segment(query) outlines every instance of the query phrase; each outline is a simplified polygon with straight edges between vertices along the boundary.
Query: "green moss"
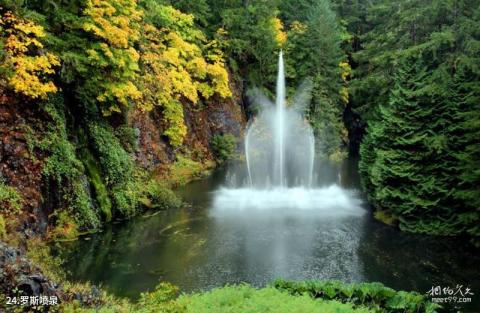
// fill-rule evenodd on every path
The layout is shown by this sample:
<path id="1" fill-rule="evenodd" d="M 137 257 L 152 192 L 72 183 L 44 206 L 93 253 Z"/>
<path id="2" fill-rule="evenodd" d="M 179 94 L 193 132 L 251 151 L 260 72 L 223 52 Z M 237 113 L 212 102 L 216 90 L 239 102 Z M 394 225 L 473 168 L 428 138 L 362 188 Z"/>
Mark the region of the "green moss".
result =
<path id="1" fill-rule="evenodd" d="M 48 156 L 44 162 L 42 173 L 47 180 L 52 180 L 55 190 L 50 191 L 59 194 L 62 201 L 60 205 L 64 206 L 64 210 L 70 214 L 75 219 L 75 224 L 84 229 L 94 229 L 100 226 L 100 220 L 97 212 L 90 201 L 87 186 L 84 185 L 85 181 L 84 177 L 85 169 L 83 163 L 78 159 L 75 146 L 69 141 L 67 132 L 64 101 L 62 97 L 53 97 L 43 107 L 44 111 L 51 117 L 52 121 L 49 123 L 47 133 L 39 144 L 39 148 L 43 150 Z"/>
<path id="2" fill-rule="evenodd" d="M 49 235 L 57 240 L 72 240 L 78 237 L 79 233 L 79 228 L 74 219 L 70 217 L 68 212 L 64 211 L 60 211 L 57 216 L 54 229 L 50 231 Z"/>
<path id="3" fill-rule="evenodd" d="M 145 189 L 146 190 L 146 194 L 142 203 L 146 206 L 150 208 L 165 210 L 168 209 L 176 209 L 181 208 L 182 202 L 171 189 L 168 188 L 163 182 L 153 179 L 147 185 Z"/>
<path id="4" fill-rule="evenodd" d="M 212 150 L 219 163 L 223 163 L 229 159 L 234 155 L 237 143 L 236 139 L 233 135 L 229 134 L 223 135 L 214 135 L 211 140 L 211 144 Z"/>
<path id="5" fill-rule="evenodd" d="M 120 185 L 131 179 L 134 168 L 132 159 L 128 153 L 124 150 L 117 137 L 115 137 L 113 128 L 104 123 L 96 122 L 90 123 L 88 128 L 91 141 L 99 159 L 102 170 L 105 175 L 105 180 L 108 186 Z"/>
<path id="6" fill-rule="evenodd" d="M 170 173 L 168 181 L 172 186 L 179 186 L 184 185 L 189 182 L 193 180 L 202 178 L 209 174 L 209 169 L 214 165 L 210 163 L 203 164 L 187 157 L 182 155 L 178 155 L 176 160 L 170 168 Z"/>
<path id="7" fill-rule="evenodd" d="M 90 139 L 96 155 L 97 155 L 102 173 L 116 212 L 120 215 L 126 217 L 134 216 L 137 212 L 142 192 L 141 178 L 136 176 L 134 163 L 132 158 L 125 150 L 120 143 L 119 139 L 115 136 L 113 128 L 105 123 L 99 122 L 91 122 L 88 127 Z"/>
<path id="8" fill-rule="evenodd" d="M 4 240 L 6 236 L 6 225 L 4 217 L 0 213 L 0 240 Z"/>
<path id="9" fill-rule="evenodd" d="M 0 181 L 0 211 L 11 213 L 16 213 L 21 210 L 22 202 L 22 198 L 18 192 L 16 188 L 6 185 L 4 182 Z"/>
<path id="10" fill-rule="evenodd" d="M 82 149 L 82 160 L 85 167 L 88 178 L 90 183 L 93 188 L 99 209 L 106 221 L 110 221 L 112 217 L 112 204 L 108 194 L 108 192 L 104 183 L 101 176 L 100 171 L 93 156 L 89 150 L 86 147 Z"/>
<path id="11" fill-rule="evenodd" d="M 139 135 L 139 131 L 138 129 L 126 126 L 121 126 L 115 130 L 115 134 L 118 139 L 123 147 L 127 152 L 132 153 L 137 151 L 139 147 L 138 137 Z"/>

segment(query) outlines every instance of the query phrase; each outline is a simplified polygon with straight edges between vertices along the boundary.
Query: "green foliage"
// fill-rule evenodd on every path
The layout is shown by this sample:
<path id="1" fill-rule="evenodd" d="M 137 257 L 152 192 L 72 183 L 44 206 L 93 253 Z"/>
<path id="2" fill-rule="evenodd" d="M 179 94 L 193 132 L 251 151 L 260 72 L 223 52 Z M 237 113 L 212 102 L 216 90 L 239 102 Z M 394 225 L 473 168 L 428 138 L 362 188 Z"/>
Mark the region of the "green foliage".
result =
<path id="1" fill-rule="evenodd" d="M 237 286 L 228 286 L 203 293 L 181 296 L 177 302 L 186 307 L 186 312 L 281 312 L 320 312 L 324 313 L 343 312 L 363 312 L 361 313 L 374 312 L 364 308 L 353 308 L 352 304 L 347 304 L 336 301 L 317 301 L 306 295 L 293 296 L 272 287 L 268 287 L 261 289 L 256 289 L 248 285 L 241 285 Z"/>
<path id="2" fill-rule="evenodd" d="M 146 313 L 160 312 L 169 313 L 177 313 L 186 312 L 185 307 L 181 304 L 179 304 L 176 300 L 179 295 L 180 291 L 177 287 L 170 284 L 170 283 L 163 282 L 156 286 L 154 291 L 141 294 L 140 298 L 137 305 L 137 312 Z"/>
<path id="3" fill-rule="evenodd" d="M 146 207 L 163 210 L 172 209 L 179 209 L 182 205 L 182 201 L 178 198 L 174 192 L 165 185 L 165 183 L 160 181 L 156 179 L 153 179 L 146 185 L 145 190 L 146 196 L 147 201 L 143 203 Z"/>
<path id="4" fill-rule="evenodd" d="M 134 174 L 135 169 L 132 158 L 123 148 L 115 134 L 113 128 L 107 124 L 102 122 L 90 122 L 88 130 L 90 139 L 94 150 L 97 155 L 106 186 L 109 188 L 110 194 L 116 209 L 123 216 L 133 216 L 136 212 L 139 201 L 141 187 Z"/>
<path id="5" fill-rule="evenodd" d="M 458 91 L 453 78 L 444 73 L 444 80 L 436 84 L 431 82 L 428 77 L 428 68 L 419 56 L 402 59 L 394 78 L 395 84 L 391 91 L 388 103 L 383 104 L 378 107 L 376 118 L 371 120 L 367 129 L 367 135 L 361 149 L 360 171 L 363 177 L 364 186 L 368 192 L 370 201 L 377 207 L 387 211 L 389 215 L 398 218 L 400 228 L 407 231 L 444 235 L 469 233 L 478 235 L 479 212 L 473 206 L 464 204 L 454 196 L 463 191 L 462 172 L 458 166 L 459 162 L 452 155 L 452 151 L 462 151 L 462 135 L 459 131 L 458 121 L 455 115 L 462 103 L 455 95 Z"/>
<path id="6" fill-rule="evenodd" d="M 6 224 L 4 216 L 1 213 L 0 216 L 0 240 L 4 240 L 6 235 Z"/>
<path id="7" fill-rule="evenodd" d="M 286 74 L 291 86 L 299 86 L 307 77 L 312 83 L 312 95 L 308 115 L 316 136 L 316 149 L 322 155 L 328 157 L 335 154 L 338 158 L 341 154 L 340 149 L 347 140 L 345 127 L 342 121 L 342 116 L 344 105 L 348 100 L 348 92 L 345 96 L 346 91 L 345 82 L 342 78 L 346 69 L 345 56 L 341 49 L 341 32 L 338 25 L 335 14 L 330 7 L 329 1 L 324 0 L 320 1 L 303 1 L 299 4 L 295 1 L 286 1 L 282 4 L 290 27 L 286 44 Z"/>
<path id="8" fill-rule="evenodd" d="M 212 150 L 220 164 L 230 159 L 234 155 L 237 143 L 235 136 L 229 134 L 221 135 L 216 135 L 212 136 L 211 143 Z"/>
<path id="9" fill-rule="evenodd" d="M 133 153 L 137 151 L 139 147 L 138 137 L 139 135 L 139 130 L 135 128 L 123 125 L 115 129 L 115 135 L 119 140 L 126 152 L 131 153 Z"/>
<path id="10" fill-rule="evenodd" d="M 5 184 L 4 182 L 0 180 L 0 209 L 2 213 L 16 213 L 21 210 L 23 200 L 21 196 L 18 192 L 16 188 Z"/>
<path id="11" fill-rule="evenodd" d="M 177 158 L 170 168 L 170 172 L 169 176 L 171 181 L 170 184 L 174 186 L 179 186 L 184 185 L 190 181 L 204 177 L 208 172 L 208 167 L 212 165 L 208 164 L 203 164 L 199 162 L 193 160 L 185 156 L 181 155 L 177 155 Z"/>
<path id="12" fill-rule="evenodd" d="M 48 234 L 56 240 L 72 240 L 78 237 L 79 233 L 78 225 L 75 222 L 69 215 L 69 213 L 65 211 L 61 211 L 59 212 L 55 212 L 56 217 L 55 226 Z"/>
<path id="13" fill-rule="evenodd" d="M 292 295 L 308 295 L 315 299 L 334 300 L 344 303 L 348 303 L 352 304 L 354 308 L 367 308 L 373 312 L 398 313 L 416 313 L 420 312 L 433 313 L 441 306 L 433 303 L 424 296 L 415 292 L 396 291 L 379 283 L 369 283 L 345 284 L 338 281 L 313 281 L 297 282 L 278 280 L 273 283 L 274 287 L 280 290 L 285 291 Z"/>
<path id="14" fill-rule="evenodd" d="M 213 10 L 214 15 L 211 28 L 215 34 L 216 39 L 223 44 L 226 54 L 229 58 L 230 64 L 234 69 L 239 69 L 243 76 L 246 77 L 250 85 L 273 86 L 275 81 L 276 65 L 276 56 L 282 44 L 281 40 L 277 40 L 281 37 L 282 30 L 278 26 L 279 21 L 276 17 L 278 12 L 275 1 L 254 1 L 256 2 L 210 0 L 210 6 Z"/>
<path id="15" fill-rule="evenodd" d="M 89 126 L 89 132 L 92 144 L 99 157 L 100 164 L 105 175 L 105 180 L 108 185 L 112 186 L 120 184 L 128 180 L 133 175 L 133 163 L 129 154 L 124 150 L 117 137 L 115 136 L 113 128 L 105 123 L 98 123 L 92 122 Z"/>
<path id="16" fill-rule="evenodd" d="M 54 97 L 44 104 L 43 108 L 53 121 L 48 126 L 47 134 L 38 146 L 49 155 L 44 162 L 43 173 L 44 177 L 52 182 L 52 186 L 60 196 L 61 202 L 65 204 L 64 210 L 68 211 L 74 219 L 76 224 L 81 228 L 86 229 L 96 228 L 101 224 L 97 213 L 90 201 L 84 173 L 85 169 L 82 163 L 76 156 L 76 150 L 74 146 L 68 139 L 64 103 L 62 97 Z"/>
<path id="17" fill-rule="evenodd" d="M 109 196 L 108 191 L 102 178 L 100 169 L 94 157 L 88 148 L 86 144 L 86 139 L 84 134 L 81 131 L 78 136 L 82 138 L 83 146 L 80 151 L 80 155 L 88 177 L 88 180 L 93 190 L 96 201 L 101 213 L 106 221 L 110 221 L 112 217 L 112 204 Z"/>
<path id="18" fill-rule="evenodd" d="M 478 227 L 480 201 L 480 185 L 478 140 L 480 136 L 479 119 L 479 39 L 480 4 L 476 1 L 404 1 L 394 5 L 388 0 L 370 1 L 337 1 L 337 9 L 350 35 L 343 45 L 352 58 L 354 67 L 350 87 L 351 98 L 349 104 L 368 124 L 367 132 L 360 149 L 361 159 L 360 168 L 364 185 L 370 199 L 384 217 L 397 220 L 401 229 L 409 231 L 449 235 L 465 233 L 478 238 L 480 231 Z M 404 64 L 406 59 L 417 58 L 418 65 Z"/>

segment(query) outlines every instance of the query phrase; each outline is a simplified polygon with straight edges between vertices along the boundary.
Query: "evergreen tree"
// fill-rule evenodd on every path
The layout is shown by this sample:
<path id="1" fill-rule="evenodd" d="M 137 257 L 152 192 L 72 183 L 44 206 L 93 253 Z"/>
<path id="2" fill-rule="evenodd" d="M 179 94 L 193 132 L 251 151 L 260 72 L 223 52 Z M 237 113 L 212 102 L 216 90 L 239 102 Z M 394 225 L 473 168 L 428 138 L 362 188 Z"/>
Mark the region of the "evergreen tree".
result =
<path id="1" fill-rule="evenodd" d="M 314 129 L 317 140 L 317 150 L 327 156 L 338 155 L 339 149 L 346 140 L 346 131 L 342 122 L 342 114 L 344 106 L 348 99 L 348 93 L 345 87 L 345 81 L 342 77 L 348 70 L 348 64 L 344 62 L 346 58 L 341 48 L 342 37 L 335 14 L 331 9 L 328 1 L 322 0 L 308 4 L 304 3 L 306 12 L 296 14 L 300 17 L 305 15 L 305 20 L 291 22 L 287 40 L 286 51 L 287 76 L 291 86 L 298 86 L 305 78 L 310 78 L 313 84 L 312 99 L 310 106 L 309 119 Z"/>
<path id="2" fill-rule="evenodd" d="M 385 216 L 398 221 L 401 229 L 414 232 L 447 235 L 458 234 L 468 232 L 473 233 L 479 218 L 478 213 L 474 209 L 465 206 L 454 197 L 461 182 L 459 178 L 462 172 L 458 167 L 458 163 L 453 154 L 458 145 L 459 134 L 454 132 L 458 120 L 455 116 L 460 104 L 456 96 L 454 78 L 434 84 L 430 81 L 435 77 L 429 77 L 431 71 L 421 58 L 411 57 L 402 59 L 394 77 L 394 86 L 390 93 L 388 103 L 378 106 L 374 119 L 370 120 L 366 137 L 361 147 L 361 155 L 360 170 L 365 188 L 373 205 L 377 208 L 377 216 Z M 448 78 L 449 74 L 445 72 L 441 76 Z"/>

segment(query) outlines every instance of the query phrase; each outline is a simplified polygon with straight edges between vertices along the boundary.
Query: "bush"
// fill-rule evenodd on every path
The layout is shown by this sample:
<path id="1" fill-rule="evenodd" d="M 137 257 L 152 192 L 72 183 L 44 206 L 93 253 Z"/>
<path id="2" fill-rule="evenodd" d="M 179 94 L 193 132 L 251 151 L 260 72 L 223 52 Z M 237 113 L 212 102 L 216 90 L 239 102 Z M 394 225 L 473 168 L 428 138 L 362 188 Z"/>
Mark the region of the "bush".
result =
<path id="1" fill-rule="evenodd" d="M 415 292 L 396 291 L 387 287 L 380 283 L 370 283 L 344 284 L 338 281 L 317 281 L 295 282 L 280 280 L 273 282 L 273 286 L 279 290 L 285 291 L 292 295 L 308 295 L 316 299 L 329 300 L 335 300 L 344 303 L 350 303 L 357 307 L 367 307 L 371 309 L 375 312 L 396 313 L 418 313 L 423 312 L 434 313 L 440 306 L 431 302 L 424 296 Z"/>
<path id="2" fill-rule="evenodd" d="M 233 135 L 229 134 L 223 135 L 214 135 L 211 140 L 211 147 L 213 152 L 219 163 L 222 163 L 233 157 L 236 147 L 236 139 Z"/>
<path id="3" fill-rule="evenodd" d="M 176 209 L 181 208 L 182 202 L 172 190 L 167 187 L 162 183 L 156 180 L 152 180 L 147 184 L 146 193 L 148 203 L 145 205 L 150 208 L 165 210 L 168 209 Z"/>
<path id="4" fill-rule="evenodd" d="M 360 313 L 375 312 L 366 308 L 354 308 L 351 304 L 347 304 L 336 301 L 317 301 L 306 295 L 293 296 L 272 287 L 268 287 L 261 289 L 256 289 L 248 285 L 241 285 L 237 286 L 228 286 L 207 292 L 190 295 L 183 295 L 176 301 L 186 308 L 186 312 L 208 312 L 215 313 L 232 312 L 239 313 L 243 312 L 247 313 L 256 312 L 297 313 L 310 312 L 327 313 L 342 312 L 346 313 L 353 312 Z"/>

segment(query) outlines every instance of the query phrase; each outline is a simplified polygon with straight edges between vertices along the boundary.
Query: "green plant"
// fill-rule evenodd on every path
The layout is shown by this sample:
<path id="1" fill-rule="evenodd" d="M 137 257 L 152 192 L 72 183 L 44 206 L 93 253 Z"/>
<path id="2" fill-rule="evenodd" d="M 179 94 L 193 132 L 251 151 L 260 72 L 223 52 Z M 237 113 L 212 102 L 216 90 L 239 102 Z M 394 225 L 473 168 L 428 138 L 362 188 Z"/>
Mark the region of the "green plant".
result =
<path id="1" fill-rule="evenodd" d="M 185 156 L 181 155 L 177 155 L 176 161 L 172 164 L 170 168 L 169 179 L 169 183 L 174 186 L 184 185 L 192 180 L 197 179 L 203 177 L 208 173 L 208 169 L 212 164 L 203 164 L 199 162 L 193 160 Z"/>
<path id="2" fill-rule="evenodd" d="M 163 183 L 153 178 L 147 185 L 145 189 L 146 191 L 146 202 L 143 203 L 150 208 L 165 210 L 168 209 L 176 209 L 181 208 L 182 202 L 171 189 L 170 189 Z"/>
<path id="3" fill-rule="evenodd" d="M 137 151 L 139 147 L 138 136 L 139 138 L 139 130 L 136 128 L 131 127 L 127 126 L 124 125 L 119 127 L 115 130 L 115 134 L 118 139 L 125 150 L 130 153 L 133 153 Z"/>
<path id="4" fill-rule="evenodd" d="M 2 214 L 0 214 L 0 240 L 3 240 L 5 238 L 6 234 L 6 225 L 5 220 Z"/>
<path id="5" fill-rule="evenodd" d="M 213 136 L 211 140 L 211 144 L 212 150 L 218 161 L 222 163 L 226 161 L 232 157 L 235 151 L 237 143 L 235 138 L 232 134 L 218 135 L 218 134 Z"/>
<path id="6" fill-rule="evenodd" d="M 56 239 L 65 240 L 71 240 L 76 238 L 79 234 L 79 230 L 78 226 L 75 221 L 75 219 L 70 216 L 69 212 L 65 211 L 55 212 L 56 217 L 55 226 L 50 232 L 50 236 Z"/>
<path id="7" fill-rule="evenodd" d="M 350 303 L 357 307 L 366 307 L 377 313 L 417 313 L 421 312 L 430 313 L 434 313 L 440 306 L 431 302 L 424 296 L 415 292 L 396 291 L 387 287 L 380 283 L 369 283 L 347 284 L 337 281 L 305 281 L 301 282 L 287 281 L 279 279 L 272 284 L 276 289 L 285 291 L 292 295 L 308 295 L 315 299 L 326 300 L 335 300 L 344 303 Z"/>
<path id="8" fill-rule="evenodd" d="M 0 181 L 0 210 L 4 212 L 13 213 L 20 211 L 22 204 L 22 196 L 18 193 L 17 189 L 11 186 L 5 184 L 4 182 Z"/>
<path id="9" fill-rule="evenodd" d="M 376 312 L 363 307 L 355 307 L 351 304 L 332 300 L 328 301 L 322 300 L 318 301 L 313 299 L 307 295 L 299 295 L 293 296 L 290 294 L 271 287 L 256 289 L 248 285 L 239 285 L 237 286 L 228 286 L 211 290 L 207 292 L 180 296 L 177 302 L 185 307 L 187 312 L 206 312 L 217 313 L 230 312 L 241 313 L 262 312 L 291 313 L 296 312 L 301 313 L 305 312 L 332 313 L 338 312 L 351 313 L 359 313 Z"/>
<path id="10" fill-rule="evenodd" d="M 48 156 L 44 162 L 42 173 L 44 177 L 52 182 L 53 192 L 59 193 L 62 203 L 58 204 L 64 206 L 73 216 L 77 225 L 83 229 L 92 229 L 97 228 L 100 224 L 99 216 L 90 201 L 86 184 L 84 164 L 77 158 L 76 151 L 74 144 L 68 140 L 67 127 L 67 123 L 65 113 L 65 105 L 62 97 L 56 96 L 43 104 L 43 110 L 48 114 L 52 121 L 47 125 L 47 134 L 39 143 L 39 148 L 45 152 Z"/>

